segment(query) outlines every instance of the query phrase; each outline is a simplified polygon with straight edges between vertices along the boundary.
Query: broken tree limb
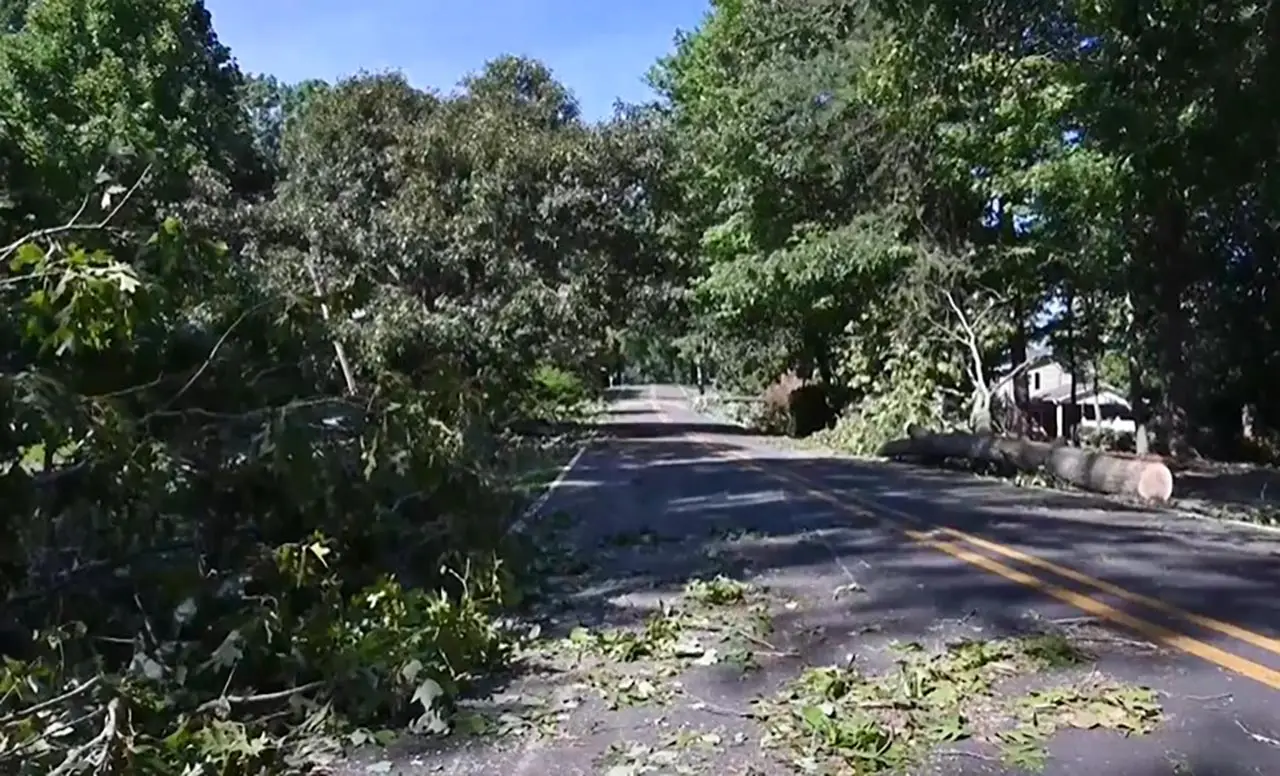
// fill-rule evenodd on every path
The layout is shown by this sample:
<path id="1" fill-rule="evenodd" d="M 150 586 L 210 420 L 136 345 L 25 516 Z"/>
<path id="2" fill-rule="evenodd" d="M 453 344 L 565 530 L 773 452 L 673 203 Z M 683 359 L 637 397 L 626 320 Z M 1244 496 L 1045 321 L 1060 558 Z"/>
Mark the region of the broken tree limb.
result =
<path id="1" fill-rule="evenodd" d="M 1045 443 L 1020 438 L 962 433 L 934 433 L 916 426 L 908 428 L 908 438 L 890 441 L 881 448 L 880 455 L 891 458 L 962 459 L 1007 465 L 1025 472 L 1044 471 L 1063 481 L 1085 490 L 1136 497 L 1150 501 L 1165 502 L 1172 496 L 1173 476 L 1166 464 L 1160 461 L 1114 455 L 1104 452 L 1071 447 L 1058 443 Z"/>

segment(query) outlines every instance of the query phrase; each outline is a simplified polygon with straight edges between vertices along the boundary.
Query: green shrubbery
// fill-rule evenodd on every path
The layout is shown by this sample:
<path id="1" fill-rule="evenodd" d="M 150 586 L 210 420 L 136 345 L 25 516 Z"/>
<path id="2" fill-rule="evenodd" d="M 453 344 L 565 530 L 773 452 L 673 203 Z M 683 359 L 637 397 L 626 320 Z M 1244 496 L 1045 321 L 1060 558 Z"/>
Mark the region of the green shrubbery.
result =
<path id="1" fill-rule="evenodd" d="M 580 409 L 591 397 L 586 384 L 576 373 L 547 364 L 541 364 L 534 371 L 532 377 L 533 389 L 530 396 L 534 402 L 533 415 L 541 417 L 558 418 Z"/>
<path id="2" fill-rule="evenodd" d="M 6 530 L 0 554 L 0 650 L 0 771 L 17 774 L 302 772 L 333 758 L 346 743 L 383 739 L 404 725 L 440 731 L 451 699 L 479 674 L 503 663 L 511 642 L 496 618 L 531 582 L 517 559 L 535 555 L 507 531 L 528 501 L 524 470 L 548 466 L 508 430 L 522 416 L 567 412 L 591 398 L 594 387 L 575 372 L 608 349 L 607 324 L 622 325 L 622 303 L 597 293 L 604 286 L 625 296 L 637 277 L 611 254 L 631 245 L 627 193 L 643 170 L 619 164 L 626 124 L 599 131 L 576 121 L 568 95 L 537 62 L 500 58 L 470 82 L 465 100 L 421 92 L 394 75 L 291 90 L 264 80 L 244 83 L 194 0 L 116 4 L 42 0 L 17 31 L 0 37 L 0 158 L 0 491 Z"/>

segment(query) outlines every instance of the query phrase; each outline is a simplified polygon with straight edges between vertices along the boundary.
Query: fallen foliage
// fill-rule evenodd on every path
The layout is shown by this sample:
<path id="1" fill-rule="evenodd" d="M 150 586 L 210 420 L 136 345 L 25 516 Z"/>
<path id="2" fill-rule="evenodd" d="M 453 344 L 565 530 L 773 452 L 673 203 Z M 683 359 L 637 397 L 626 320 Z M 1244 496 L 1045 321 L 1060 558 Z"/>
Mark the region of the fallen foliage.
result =
<path id="1" fill-rule="evenodd" d="M 1085 662 L 1089 658 L 1058 636 L 1039 636 L 1021 639 L 955 643 L 940 652 L 929 652 L 917 645 L 908 645 L 893 672 L 869 676 L 851 665 L 807 669 L 775 698 L 760 701 L 756 713 L 767 730 L 764 745 L 782 749 L 798 772 L 869 774 L 893 771 L 926 759 L 941 746 L 974 737 L 997 742 L 1005 759 L 1022 767 L 1044 764 L 1044 744 L 1060 726 L 1105 727 L 1125 733 L 1147 733 L 1160 718 L 1160 708 L 1151 690 L 1101 681 L 1037 690 L 1011 698 L 999 691 L 1000 682 Z"/>

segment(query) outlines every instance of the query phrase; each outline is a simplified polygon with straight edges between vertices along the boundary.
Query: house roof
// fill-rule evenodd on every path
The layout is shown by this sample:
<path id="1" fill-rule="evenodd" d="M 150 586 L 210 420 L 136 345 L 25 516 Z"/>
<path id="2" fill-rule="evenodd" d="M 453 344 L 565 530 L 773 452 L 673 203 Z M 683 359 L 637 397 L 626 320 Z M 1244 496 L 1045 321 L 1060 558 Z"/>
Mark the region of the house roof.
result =
<path id="1" fill-rule="evenodd" d="M 1067 384 L 1033 394 L 1031 399 L 1056 404 L 1067 403 L 1071 400 L 1072 386 Z M 1105 403 L 1116 403 L 1128 407 L 1128 402 L 1118 390 L 1103 383 L 1097 389 L 1098 398 Z M 1078 403 L 1092 402 L 1095 392 L 1093 386 L 1081 383 L 1076 385 L 1076 399 Z"/>
<path id="2" fill-rule="evenodd" d="M 1031 366 L 1039 366 L 1051 362 L 1056 361 L 1053 351 L 1046 345 L 1032 344 L 1027 347 L 1026 356 Z M 1011 363 L 1007 357 L 1004 360 L 994 366 L 995 373 L 1007 373 L 1012 367 Z"/>

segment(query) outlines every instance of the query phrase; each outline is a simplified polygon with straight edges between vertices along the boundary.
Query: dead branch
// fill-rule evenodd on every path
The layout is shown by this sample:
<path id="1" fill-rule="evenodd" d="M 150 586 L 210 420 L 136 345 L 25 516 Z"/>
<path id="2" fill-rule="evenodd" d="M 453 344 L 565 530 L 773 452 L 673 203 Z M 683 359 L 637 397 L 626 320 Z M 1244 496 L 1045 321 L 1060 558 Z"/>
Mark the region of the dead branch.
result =
<path id="1" fill-rule="evenodd" d="M 323 293 L 318 274 L 314 266 L 313 255 L 316 250 L 318 239 L 313 230 L 311 238 L 311 248 L 304 260 L 305 266 L 312 283 L 314 294 L 320 302 L 322 317 L 326 322 L 330 322 L 331 318 L 328 306 L 324 300 Z M 334 350 L 348 390 L 349 395 L 355 395 L 357 391 L 354 375 L 342 343 L 335 334 L 333 341 Z"/>
<path id="2" fill-rule="evenodd" d="M 35 704 L 19 711 L 0 717 L 0 726 L 6 726 L 23 720 L 35 714 L 58 705 L 87 692 L 97 686 L 101 682 L 101 677 L 94 677 L 79 686 L 57 696 Z"/>
<path id="3" fill-rule="evenodd" d="M 92 231 L 104 229 L 117 215 L 124 206 L 132 197 L 149 176 L 152 167 L 149 163 L 122 198 L 101 220 L 91 223 L 83 223 L 79 222 L 87 206 L 91 194 L 87 196 L 74 216 L 67 223 L 57 226 L 36 230 L 21 237 L 0 250 L 0 261 L 6 260 L 24 244 L 38 240 L 74 231 Z"/>
<path id="4" fill-rule="evenodd" d="M 993 382 L 990 389 L 993 394 L 1005 385 L 1016 378 L 1019 374 L 1030 366 L 1034 362 L 1034 358 L 1028 357 L 1023 362 L 1012 369 L 1008 374 Z"/>
<path id="5" fill-rule="evenodd" d="M 93 764 L 100 766 L 104 764 L 112 741 L 115 737 L 117 730 L 120 698 L 113 698 L 108 704 L 106 712 L 107 718 L 100 733 L 89 741 L 69 751 L 61 764 L 51 772 L 48 776 L 67 776 L 80 768 L 86 755 L 95 748 L 100 750 L 93 759 L 97 761 Z"/>
<path id="6" fill-rule="evenodd" d="M 159 407 L 156 412 L 167 410 L 188 391 L 212 364 L 218 353 L 229 337 L 244 320 L 254 313 L 275 302 L 275 299 L 271 299 L 257 304 L 243 311 L 218 339 L 203 362 L 179 390 Z M 155 413 L 150 413 L 139 422 L 144 423 Z"/>
<path id="7" fill-rule="evenodd" d="M 221 708 L 237 705 L 246 705 L 271 702 L 282 700 L 317 689 L 328 683 L 324 680 L 317 680 L 299 686 L 278 691 L 246 696 L 223 696 L 206 702 L 197 707 L 197 713 L 206 713 Z"/>

